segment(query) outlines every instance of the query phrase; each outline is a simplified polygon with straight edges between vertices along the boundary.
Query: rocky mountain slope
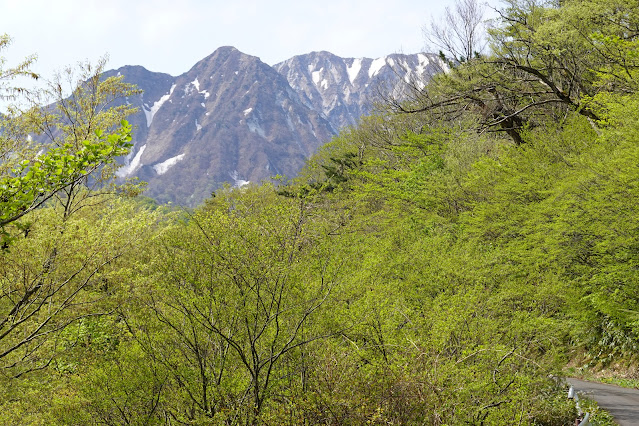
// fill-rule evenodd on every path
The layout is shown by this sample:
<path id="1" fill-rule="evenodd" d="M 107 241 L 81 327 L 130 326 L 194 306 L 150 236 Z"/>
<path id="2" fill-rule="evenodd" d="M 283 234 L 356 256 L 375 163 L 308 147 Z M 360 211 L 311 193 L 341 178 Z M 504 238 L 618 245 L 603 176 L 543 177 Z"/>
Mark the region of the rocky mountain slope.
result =
<path id="1" fill-rule="evenodd" d="M 335 134 L 341 127 L 354 124 L 361 115 L 369 112 L 379 84 L 419 76 L 426 79 L 438 69 L 438 59 L 432 55 L 392 55 L 377 59 L 344 59 L 326 52 L 316 52 L 295 57 L 271 67 L 256 57 L 244 54 L 233 47 L 222 47 L 193 66 L 188 72 L 176 77 L 161 73 L 155 73 L 138 66 L 128 66 L 106 73 L 110 75 L 122 74 L 127 82 L 134 83 L 145 91 L 139 97 L 127 99 L 140 109 L 130 120 L 135 126 L 134 147 L 117 174 L 122 178 L 138 177 L 148 183 L 147 195 L 161 202 L 169 201 L 190 206 L 196 205 L 226 182 L 240 186 L 250 181 L 258 182 L 278 174 L 293 178 L 303 165 L 306 158 Z"/>
<path id="2" fill-rule="evenodd" d="M 296 56 L 273 67 L 286 77 L 292 88 L 297 91 L 310 106 L 327 118 L 336 131 L 343 127 L 356 124 L 360 116 L 367 114 L 371 111 L 372 103 L 376 101 L 381 91 L 389 90 L 399 80 L 408 82 L 414 79 L 424 81 L 441 69 L 441 62 L 436 55 L 418 54 L 411 55 L 395 54 L 375 59 L 365 58 L 342 58 L 328 52 L 314 52 L 304 55 Z"/>

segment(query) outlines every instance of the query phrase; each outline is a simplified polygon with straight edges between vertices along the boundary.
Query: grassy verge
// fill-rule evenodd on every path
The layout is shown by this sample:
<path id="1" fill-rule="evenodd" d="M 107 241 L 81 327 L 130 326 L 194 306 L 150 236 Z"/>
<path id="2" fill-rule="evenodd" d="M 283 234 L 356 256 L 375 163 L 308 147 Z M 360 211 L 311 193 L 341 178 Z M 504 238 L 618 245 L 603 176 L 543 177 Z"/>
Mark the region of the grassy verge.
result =
<path id="1" fill-rule="evenodd" d="M 579 402 L 581 409 L 584 413 L 590 413 L 590 425 L 595 426 L 617 426 L 612 416 L 606 411 L 599 407 L 597 403 L 592 399 L 580 397 Z"/>

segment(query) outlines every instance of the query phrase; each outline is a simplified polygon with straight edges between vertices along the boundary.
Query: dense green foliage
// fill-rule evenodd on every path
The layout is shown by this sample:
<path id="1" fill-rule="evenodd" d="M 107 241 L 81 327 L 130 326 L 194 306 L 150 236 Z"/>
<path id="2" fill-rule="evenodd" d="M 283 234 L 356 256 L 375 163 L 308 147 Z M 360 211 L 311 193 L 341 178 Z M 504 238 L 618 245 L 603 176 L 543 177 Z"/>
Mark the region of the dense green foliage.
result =
<path id="1" fill-rule="evenodd" d="M 420 90 L 425 99 L 464 99 L 470 92 L 486 106 L 499 98 L 504 103 L 483 116 L 472 101 L 462 109 L 413 108 L 419 99 L 413 96 L 401 108 L 364 118 L 356 128 L 347 129 L 313 156 L 298 178 L 284 185 L 266 184 L 218 191 L 195 211 L 173 210 L 105 188 L 97 192 L 83 187 L 45 203 L 14 220 L 11 244 L 0 255 L 0 334 L 6 324 L 16 324 L 10 333 L 0 335 L 0 424 L 84 425 L 161 424 L 493 424 L 574 425 L 575 408 L 565 397 L 560 375 L 569 361 L 596 364 L 636 360 L 639 331 L 639 232 L 639 96 L 636 85 L 638 7 L 612 0 L 566 1 L 560 5 L 513 2 L 502 12 L 503 24 L 492 29 L 493 53 L 458 63 Z M 528 102 L 513 133 L 496 131 Z M 68 162 L 56 176 L 85 172 L 84 163 Z M 8 172 L 2 179 L 26 179 L 32 163 L 24 163 L 24 172 Z M 9 217 L 19 198 L 4 197 L 0 204 Z M 124 141 L 126 127 L 106 140 Z M 534 81 L 524 66 L 543 76 Z M 561 90 L 571 81 L 579 86 Z"/>

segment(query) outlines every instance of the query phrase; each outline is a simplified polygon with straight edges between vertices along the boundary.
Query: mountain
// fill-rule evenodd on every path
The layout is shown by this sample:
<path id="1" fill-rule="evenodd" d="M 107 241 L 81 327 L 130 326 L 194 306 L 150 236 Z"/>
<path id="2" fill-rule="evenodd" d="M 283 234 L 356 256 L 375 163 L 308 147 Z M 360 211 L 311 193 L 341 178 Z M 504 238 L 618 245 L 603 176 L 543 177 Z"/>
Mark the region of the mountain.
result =
<path id="1" fill-rule="evenodd" d="M 417 76 L 427 78 L 437 69 L 438 59 L 432 55 L 391 55 L 377 59 L 344 59 L 327 52 L 318 52 L 297 56 L 274 66 L 269 66 L 256 57 L 245 54 L 232 47 L 221 47 L 180 76 L 151 72 L 139 66 L 127 66 L 107 72 L 106 76 L 123 75 L 125 81 L 135 84 L 145 92 L 126 100 L 140 109 L 129 121 L 135 126 L 132 152 L 123 162 L 118 177 L 138 177 L 148 183 L 147 195 L 161 202 L 169 201 L 191 206 L 198 204 L 226 182 L 239 186 L 251 182 L 259 182 L 278 174 L 293 178 L 303 165 L 305 160 L 344 126 L 355 124 L 360 116 L 369 112 L 379 84 Z"/>
<path id="2" fill-rule="evenodd" d="M 225 182 L 231 182 L 237 185 L 250 181 L 258 182 L 277 174 L 292 176 L 302 167 L 306 158 L 335 134 L 330 124 L 317 112 L 306 105 L 278 72 L 255 57 L 244 54 L 231 47 L 223 47 L 199 62 L 186 73 L 169 81 L 154 77 L 162 85 L 162 89 L 151 93 L 145 91 L 140 100 L 147 129 L 139 129 L 134 138 L 135 145 L 132 154 L 118 174 L 122 177 L 136 176 L 149 183 L 147 194 L 161 202 L 172 201 L 190 205 L 199 203 Z M 143 90 L 146 82 L 138 82 L 124 69 L 119 69 L 126 81 L 138 84 Z"/>
<path id="3" fill-rule="evenodd" d="M 322 51 L 297 56 L 275 65 L 275 69 L 287 78 L 289 83 L 315 111 L 320 111 L 328 120 L 336 131 L 345 126 L 355 125 L 360 117 L 371 112 L 373 102 L 377 100 L 380 92 L 388 89 L 387 85 L 402 80 L 410 83 L 414 78 L 422 82 L 441 70 L 441 61 L 437 55 L 419 53 L 411 55 L 395 54 L 375 59 L 365 58 L 341 58 L 329 52 Z"/>

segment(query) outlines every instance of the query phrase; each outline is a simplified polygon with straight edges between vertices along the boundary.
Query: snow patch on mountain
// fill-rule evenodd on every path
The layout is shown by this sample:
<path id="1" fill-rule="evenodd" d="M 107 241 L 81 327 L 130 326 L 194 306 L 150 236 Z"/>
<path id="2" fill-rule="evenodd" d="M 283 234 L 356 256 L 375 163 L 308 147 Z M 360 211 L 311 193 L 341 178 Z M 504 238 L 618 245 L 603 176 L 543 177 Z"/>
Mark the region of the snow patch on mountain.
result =
<path id="1" fill-rule="evenodd" d="M 150 127 L 152 121 L 152 117 L 150 107 L 145 103 L 143 103 L 142 106 L 143 112 L 144 112 L 147 125 L 147 128 Z"/>
<path id="2" fill-rule="evenodd" d="M 237 170 L 232 171 L 234 172 L 229 173 L 229 175 L 234 182 L 234 187 L 240 188 L 250 183 L 250 181 L 244 180 L 239 177 L 239 174 Z"/>
<path id="3" fill-rule="evenodd" d="M 347 74 L 352 85 L 359 74 L 360 71 L 362 66 L 362 59 L 354 59 L 352 65 L 347 67 Z"/>
<path id="4" fill-rule="evenodd" d="M 146 148 L 147 144 L 144 144 L 136 154 L 129 164 L 127 164 L 121 168 L 116 172 L 116 176 L 123 178 L 129 176 L 137 170 L 141 164 L 141 157 Z"/>
<path id="5" fill-rule="evenodd" d="M 320 68 L 320 70 L 312 72 L 312 79 L 315 85 L 319 85 L 317 84 L 320 82 L 321 74 L 322 70 L 323 72 L 323 68 Z"/>
<path id="6" fill-rule="evenodd" d="M 158 175 L 162 175 L 166 173 L 169 169 L 180 161 L 184 159 L 185 155 L 184 153 L 168 159 L 161 163 L 154 165 L 153 168 Z"/>
<path id="7" fill-rule="evenodd" d="M 169 99 L 173 92 L 176 86 L 174 83 L 169 91 L 170 92 L 164 95 L 149 108 L 147 104 L 143 104 L 143 109 L 147 123 L 147 127 L 150 127 L 152 122 L 155 115 L 165 102 Z"/>
<path id="8" fill-rule="evenodd" d="M 184 86 L 184 96 L 188 96 L 195 91 L 198 93 L 203 94 L 206 96 L 205 91 L 206 93 L 206 90 L 200 91 L 200 83 L 198 79 L 198 77 L 197 76 L 194 80 L 188 83 Z"/>
<path id="9" fill-rule="evenodd" d="M 374 59 L 371 64 L 369 70 L 369 77 L 372 78 L 376 75 L 378 74 L 382 67 L 386 65 L 386 57 L 382 57 L 380 58 Z"/>
<path id="10" fill-rule="evenodd" d="M 416 72 L 423 73 L 430 62 L 429 58 L 425 55 L 422 53 L 417 54 L 419 65 Z"/>

